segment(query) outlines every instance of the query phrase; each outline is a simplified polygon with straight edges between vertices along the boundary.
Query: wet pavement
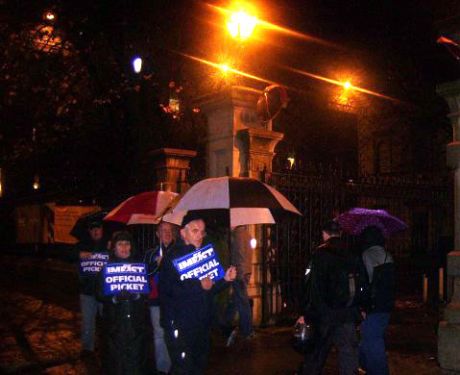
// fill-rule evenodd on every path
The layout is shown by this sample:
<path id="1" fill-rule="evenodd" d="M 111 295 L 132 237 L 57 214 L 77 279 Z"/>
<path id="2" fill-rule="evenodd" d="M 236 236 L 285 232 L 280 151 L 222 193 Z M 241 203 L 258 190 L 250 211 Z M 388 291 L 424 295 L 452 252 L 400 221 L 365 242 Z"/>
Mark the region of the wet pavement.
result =
<path id="1" fill-rule="evenodd" d="M 101 374 L 98 358 L 80 358 L 79 332 L 80 328 L 80 314 L 78 308 L 78 294 L 75 270 L 70 265 L 60 261 L 35 259 L 29 257 L 1 256 L 3 270 L 0 274 L 0 334 L 2 338 L 0 345 L 0 373 L 20 374 Z M 257 330 L 257 336 L 250 340 L 239 340 L 230 348 L 225 347 L 225 339 L 216 332 L 213 335 L 213 344 L 207 374 L 293 374 L 301 361 L 301 356 L 292 349 L 290 343 L 292 327 L 284 326 L 275 326 Z M 436 332 L 438 315 L 437 311 L 427 308 L 414 298 L 399 300 L 389 328 L 387 344 L 391 374 L 425 375 L 442 374 L 436 359 Z M 337 374 L 336 357 L 334 351 L 329 357 L 323 374 Z"/>

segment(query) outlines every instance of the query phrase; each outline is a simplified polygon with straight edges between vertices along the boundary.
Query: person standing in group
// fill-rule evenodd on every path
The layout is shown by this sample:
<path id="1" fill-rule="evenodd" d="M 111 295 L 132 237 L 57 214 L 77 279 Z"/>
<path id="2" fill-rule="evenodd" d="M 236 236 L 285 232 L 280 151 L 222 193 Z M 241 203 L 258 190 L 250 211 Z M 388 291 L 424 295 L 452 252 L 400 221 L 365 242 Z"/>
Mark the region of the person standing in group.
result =
<path id="1" fill-rule="evenodd" d="M 367 275 L 368 286 L 365 289 L 363 300 L 363 321 L 361 325 L 360 358 L 361 365 L 368 375 L 385 375 L 389 374 L 389 370 L 385 348 L 384 335 L 389 322 L 391 312 L 394 306 L 395 294 L 395 269 L 393 259 L 391 255 L 385 248 L 385 239 L 380 229 L 374 226 L 369 226 L 363 230 L 359 237 L 362 253 L 362 258 Z"/>
<path id="2" fill-rule="evenodd" d="M 321 373 L 330 350 L 333 344 L 338 349 L 339 371 L 340 375 L 349 375 L 356 374 L 358 370 L 358 339 L 356 333 L 356 325 L 359 319 L 359 313 L 357 293 L 359 289 L 359 259 L 352 254 L 341 241 L 339 225 L 334 221 L 330 221 L 322 229 L 323 244 L 316 248 L 306 271 L 305 301 L 302 314 L 297 321 L 297 324 L 304 324 L 307 320 L 312 323 L 315 331 L 312 350 L 306 352 L 301 371 L 302 374 L 316 375 Z"/>
<path id="3" fill-rule="evenodd" d="M 97 273 L 79 273 L 80 304 L 82 317 L 81 332 L 81 336 L 82 356 L 90 355 L 94 354 L 95 346 L 96 318 L 98 311 L 101 312 L 102 306 L 96 299 L 96 295 Z M 91 258 L 94 253 L 107 253 L 107 241 L 104 239 L 102 221 L 94 221 L 88 224 L 89 240 L 79 242 L 76 246 L 77 255 L 80 262 Z"/>
<path id="4" fill-rule="evenodd" d="M 206 367 L 209 348 L 209 337 L 212 320 L 213 302 L 214 295 L 228 285 L 237 276 L 235 267 L 228 268 L 223 279 L 214 282 L 208 277 L 201 279 L 181 279 L 180 275 L 174 264 L 174 260 L 189 255 L 202 247 L 205 234 L 205 223 L 199 215 L 188 214 L 183 218 L 180 234 L 184 244 L 174 246 L 166 255 L 162 262 L 160 273 L 160 284 L 161 323 L 165 331 L 167 344 L 172 363 L 171 374 L 203 374 Z"/>
<path id="5" fill-rule="evenodd" d="M 159 277 L 159 271 L 162 259 L 174 245 L 176 237 L 176 230 L 173 224 L 166 222 L 161 222 L 158 226 L 156 233 L 159 243 L 157 247 L 146 252 L 144 256 L 144 263 L 148 265 L 150 286 L 151 290 L 147 300 L 149 305 L 150 315 L 154 338 L 155 357 L 156 369 L 158 374 L 169 373 L 171 367 L 171 363 L 164 336 L 164 331 L 160 324 L 160 305 L 158 289 Z"/>
<path id="6" fill-rule="evenodd" d="M 113 375 L 138 375 L 146 373 L 145 316 L 144 294 L 124 290 L 116 295 L 105 295 L 104 290 L 104 272 L 105 268 L 118 263 L 126 264 L 139 262 L 131 234 L 125 230 L 114 234 L 111 240 L 111 248 L 109 260 L 99 274 L 97 297 L 103 304 L 103 338 L 104 348 L 102 357 L 103 373 Z"/>
<path id="7" fill-rule="evenodd" d="M 247 289 L 251 277 L 252 269 L 252 250 L 250 245 L 251 237 L 247 226 L 237 226 L 231 230 L 230 258 L 230 263 L 236 267 L 237 272 L 237 276 L 235 280 L 232 284 L 232 292 L 229 303 L 225 311 L 224 320 L 224 333 L 227 338 L 227 347 L 233 344 L 237 335 L 237 328 L 233 329 L 232 324 L 237 312 L 239 316 L 239 333 L 243 339 L 247 339 L 254 336 L 254 332 L 252 322 L 252 311 Z"/>

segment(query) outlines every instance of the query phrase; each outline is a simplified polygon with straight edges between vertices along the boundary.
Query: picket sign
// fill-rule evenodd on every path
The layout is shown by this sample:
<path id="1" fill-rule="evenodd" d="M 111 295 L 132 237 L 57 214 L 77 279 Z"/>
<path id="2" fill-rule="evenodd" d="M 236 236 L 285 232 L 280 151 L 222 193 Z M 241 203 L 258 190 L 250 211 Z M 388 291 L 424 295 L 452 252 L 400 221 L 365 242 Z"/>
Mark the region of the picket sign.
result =
<path id="1" fill-rule="evenodd" d="M 218 259 L 212 244 L 209 244 L 195 251 L 179 258 L 174 259 L 173 262 L 174 266 L 179 274 L 181 280 L 192 279 L 201 279 L 208 277 L 214 281 L 222 279 L 225 275 L 224 270 Z"/>
<path id="2" fill-rule="evenodd" d="M 111 263 L 104 268 L 103 274 L 104 282 L 103 291 L 105 296 L 117 295 L 123 291 L 127 291 L 133 293 L 148 294 L 150 291 L 147 274 L 147 268 L 145 263 Z"/>
<path id="3" fill-rule="evenodd" d="M 109 258 L 109 254 L 104 252 L 94 253 L 88 258 L 80 260 L 80 276 L 88 276 L 96 274 L 106 265 Z"/>

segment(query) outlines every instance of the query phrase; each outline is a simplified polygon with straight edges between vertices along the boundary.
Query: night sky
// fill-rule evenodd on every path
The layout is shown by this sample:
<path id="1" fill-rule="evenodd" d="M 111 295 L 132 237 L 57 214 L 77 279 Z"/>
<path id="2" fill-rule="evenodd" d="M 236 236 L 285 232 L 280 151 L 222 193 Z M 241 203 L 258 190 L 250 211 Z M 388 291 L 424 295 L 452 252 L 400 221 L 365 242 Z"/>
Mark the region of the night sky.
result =
<path id="1" fill-rule="evenodd" d="M 204 150 L 203 116 L 192 111 L 194 97 L 221 87 L 226 83 L 216 76 L 216 70 L 183 56 L 187 54 L 216 62 L 222 57 L 232 57 L 236 67 L 244 71 L 287 86 L 293 101 L 287 112 L 297 122 L 305 122 L 298 114 L 304 109 L 295 107 L 295 103 L 308 104 L 307 111 L 320 113 L 336 86 L 295 73 L 292 68 L 340 81 L 350 76 L 353 84 L 396 99 L 398 104 L 391 103 L 394 112 L 409 113 L 414 127 L 435 127 L 446 122 L 447 106 L 435 93 L 436 84 L 459 77 L 460 66 L 444 47 L 435 43 L 443 29 L 451 26 L 460 7 L 453 1 L 293 1 L 268 1 L 253 3 L 260 18 L 301 34 L 294 36 L 265 29 L 256 32 L 254 39 L 244 45 L 235 45 L 225 33 L 224 18 L 207 3 L 196 1 L 150 1 L 144 0 L 88 1 L 3 1 L 2 5 L 2 41 L 8 47 L 2 52 L 6 62 L 1 69 L 3 127 L 0 139 L 3 152 L 0 159 L 9 171 L 7 175 L 18 182 L 9 184 L 9 193 L 31 194 L 30 181 L 40 171 L 44 190 L 86 192 L 88 196 L 104 194 L 106 190 L 122 194 L 126 177 L 132 186 L 142 185 L 137 176 L 143 172 L 138 167 L 150 148 L 169 146 Z M 69 47 L 68 55 L 36 53 L 22 38 L 32 28 L 43 23 L 44 10 L 52 10 L 57 16 L 54 26 Z M 172 95 L 179 95 L 184 111 L 176 120 L 163 111 Z M 130 63 L 134 55 L 144 56 L 143 75 L 134 75 Z M 268 83 L 240 79 L 232 83 L 244 83 L 263 89 Z M 227 3 L 212 2 L 211 5 L 227 6 Z M 286 152 L 294 147 L 287 143 Z"/>

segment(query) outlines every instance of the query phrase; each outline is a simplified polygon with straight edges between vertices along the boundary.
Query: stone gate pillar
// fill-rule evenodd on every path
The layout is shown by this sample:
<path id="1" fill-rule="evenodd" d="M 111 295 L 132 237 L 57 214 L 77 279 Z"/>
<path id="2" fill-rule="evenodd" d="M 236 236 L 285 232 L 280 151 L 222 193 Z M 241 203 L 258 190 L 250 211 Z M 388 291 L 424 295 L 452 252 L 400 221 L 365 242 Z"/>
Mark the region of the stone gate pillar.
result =
<path id="1" fill-rule="evenodd" d="M 185 192 L 189 185 L 187 177 L 190 166 L 190 161 L 196 156 L 197 152 L 190 150 L 167 148 L 163 148 L 152 151 L 149 155 L 152 161 L 156 179 L 156 183 L 155 190 L 171 191 L 174 192 L 181 193 Z"/>
<path id="2" fill-rule="evenodd" d="M 207 164 L 207 177 L 216 177 L 227 176 L 260 178 L 262 171 L 271 171 L 273 158 L 275 154 L 274 150 L 278 142 L 283 138 L 283 133 L 271 131 L 271 123 L 264 124 L 258 119 L 256 111 L 256 103 L 262 92 L 251 88 L 239 86 L 233 86 L 227 90 L 205 96 L 199 99 L 197 103 L 207 116 L 208 122 Z M 248 292 L 254 303 L 253 310 L 255 324 L 260 324 L 262 319 L 262 251 L 261 247 L 262 237 L 260 226 L 251 226 L 251 233 L 257 240 L 257 247 L 253 253 L 253 270 Z"/>
<path id="3" fill-rule="evenodd" d="M 455 251 L 448 254 L 447 261 L 447 274 L 454 289 L 448 292 L 452 299 L 445 309 L 444 314 L 444 320 L 440 322 L 438 333 L 438 359 L 442 368 L 456 371 L 460 371 L 460 357 L 458 353 L 458 348 L 460 348 L 460 80 L 440 85 L 437 90 L 440 95 L 444 97 L 448 104 L 450 109 L 449 117 L 451 121 L 453 129 L 453 141 L 447 145 L 447 165 L 454 170 L 454 198 L 455 202 L 454 215 L 454 239 Z"/>

